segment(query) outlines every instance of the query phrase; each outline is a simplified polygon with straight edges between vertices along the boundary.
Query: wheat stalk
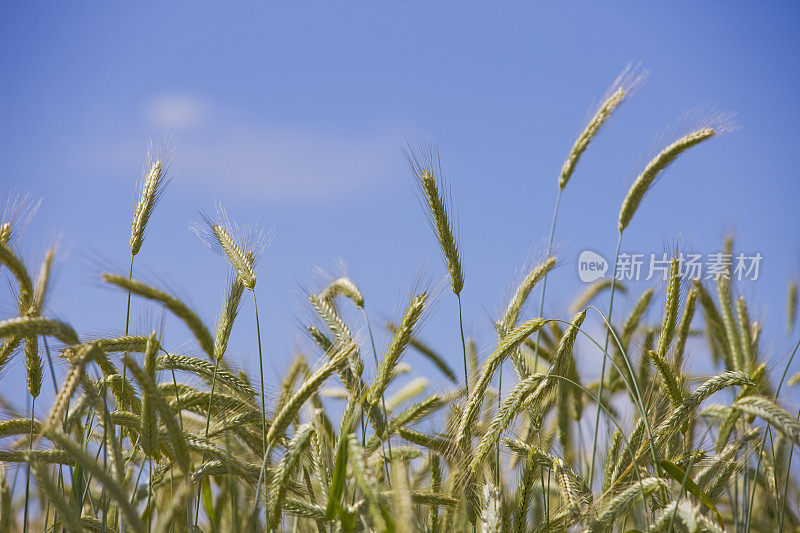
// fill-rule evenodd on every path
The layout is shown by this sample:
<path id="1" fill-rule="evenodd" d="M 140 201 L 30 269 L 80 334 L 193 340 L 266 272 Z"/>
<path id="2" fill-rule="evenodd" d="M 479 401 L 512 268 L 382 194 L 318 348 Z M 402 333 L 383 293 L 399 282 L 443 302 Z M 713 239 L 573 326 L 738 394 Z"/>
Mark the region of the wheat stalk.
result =
<path id="1" fill-rule="evenodd" d="M 796 282 L 792 282 L 789 286 L 787 302 L 787 331 L 790 335 L 793 332 L 795 325 L 798 306 L 798 287 Z"/>

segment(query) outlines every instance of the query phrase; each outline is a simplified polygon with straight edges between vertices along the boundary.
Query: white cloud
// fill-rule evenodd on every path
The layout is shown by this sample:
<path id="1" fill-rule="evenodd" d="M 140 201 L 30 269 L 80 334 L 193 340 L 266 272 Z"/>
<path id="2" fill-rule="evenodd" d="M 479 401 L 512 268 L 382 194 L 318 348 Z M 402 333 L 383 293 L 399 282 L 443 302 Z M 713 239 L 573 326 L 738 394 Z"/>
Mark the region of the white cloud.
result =
<path id="1" fill-rule="evenodd" d="M 209 120 L 202 127 L 174 134 L 174 156 L 171 167 L 174 178 L 172 187 L 189 187 L 210 198 L 249 199 L 261 202 L 286 202 L 297 204 L 334 200 L 364 198 L 383 186 L 403 165 L 398 143 L 405 128 L 387 126 L 359 132 L 303 127 L 228 124 Z M 97 138 L 74 139 L 65 154 L 77 175 L 107 179 L 110 175 L 133 183 L 138 178 L 148 142 L 154 132 L 128 132 L 115 139 Z"/>
<path id="2" fill-rule="evenodd" d="M 75 174 L 106 179 L 111 176 L 130 181 L 138 177 L 148 141 L 166 134 L 172 136 L 174 143 L 174 156 L 171 167 L 174 178 L 172 187 L 188 187 L 209 198 L 251 199 L 261 202 L 285 202 L 297 204 L 335 200 L 344 201 L 363 198 L 383 187 L 404 166 L 398 146 L 404 132 L 415 129 L 397 122 L 384 122 L 356 129 L 349 125 L 342 127 L 320 127 L 314 123 L 267 123 L 251 116 L 244 119 L 188 94 L 164 94 L 151 99 L 143 106 L 145 122 L 142 129 L 120 131 L 118 137 L 109 137 L 109 129 L 100 130 L 84 138 L 72 138 L 65 157 L 74 165 Z"/>
<path id="3" fill-rule="evenodd" d="M 172 131 L 190 129 L 199 125 L 204 121 L 208 114 L 209 106 L 203 99 L 195 95 L 174 93 L 158 95 L 145 104 L 145 116 L 149 124 L 154 127 Z"/>
<path id="4" fill-rule="evenodd" d="M 387 171 L 400 156 L 394 139 L 388 134 L 351 136 L 310 130 L 244 128 L 219 133 L 211 137 L 178 140 L 174 167 L 178 180 L 207 187 L 215 195 L 233 195 L 276 200 L 314 200 L 361 196 L 386 178 Z"/>

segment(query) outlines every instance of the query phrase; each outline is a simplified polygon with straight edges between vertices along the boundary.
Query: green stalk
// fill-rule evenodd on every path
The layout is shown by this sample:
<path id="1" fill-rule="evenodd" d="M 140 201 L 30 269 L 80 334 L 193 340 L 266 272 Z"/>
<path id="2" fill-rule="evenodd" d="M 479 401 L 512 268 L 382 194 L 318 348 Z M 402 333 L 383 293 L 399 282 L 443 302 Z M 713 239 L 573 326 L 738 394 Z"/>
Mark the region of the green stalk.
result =
<path id="1" fill-rule="evenodd" d="M 780 507 L 779 524 L 779 532 L 783 532 L 783 520 L 785 512 L 786 502 L 788 495 L 788 490 L 791 472 L 791 466 L 793 457 L 794 441 L 791 442 L 788 461 L 784 485 L 783 498 L 781 499 L 782 503 Z M 800 408 L 797 414 L 796 419 L 800 420 Z"/>
<path id="2" fill-rule="evenodd" d="M 207 440 L 210 427 L 210 422 L 213 398 L 215 390 L 215 386 L 219 363 L 220 358 L 216 358 L 214 370 L 212 378 L 211 392 L 209 398 L 209 402 L 207 412 L 207 417 L 204 436 Z M 202 484 L 201 482 L 198 486 L 197 498 L 195 504 L 195 514 L 194 521 L 195 529 L 197 526 L 199 514 L 199 509 L 201 497 Z M 205 460 L 205 453 L 201 460 L 201 465 Z"/>
<path id="3" fill-rule="evenodd" d="M 800 346 L 800 340 L 798 340 L 792 353 L 785 366 L 785 367 L 773 400 L 777 401 L 778 396 L 780 393 L 789 368 L 797 351 Z M 749 504 L 745 510 L 746 514 L 746 522 L 745 531 L 749 532 L 752 514 L 751 510 L 754 502 L 755 493 L 757 486 L 755 479 L 753 481 L 753 486 L 749 500 Z M 757 473 L 761 465 L 763 451 L 768 433 L 770 429 L 770 425 L 768 424 L 764 433 L 758 450 L 756 467 L 754 475 Z M 745 483 L 747 480 L 747 471 L 745 474 Z M 747 491 L 743 496 L 747 497 Z"/>
<path id="4" fill-rule="evenodd" d="M 125 336 L 128 336 L 129 332 L 130 306 L 131 308 L 131 291 L 129 288 L 127 296 L 126 316 L 125 327 Z M 122 392 L 122 396 L 124 397 L 126 378 L 127 368 L 127 364 L 123 362 L 123 371 Z M 132 279 L 134 259 L 135 255 L 131 255 L 130 267 L 129 274 L 129 281 L 133 280 Z"/>
<path id="5" fill-rule="evenodd" d="M 555 204 L 548 241 L 547 252 L 546 254 L 548 258 L 551 256 L 557 217 L 560 205 L 563 189 L 559 188 Z M 542 288 L 538 312 L 538 317 L 542 317 L 545 299 L 546 288 L 547 284 L 548 271 L 546 271 L 541 281 Z M 537 333 L 536 347 L 534 371 L 537 371 L 539 355 L 539 345 L 541 333 L 541 329 Z"/>
<path id="6" fill-rule="evenodd" d="M 734 476 L 734 492 L 732 510 L 734 526 L 734 531 L 737 532 L 739 531 L 739 510 L 738 512 L 739 504 L 739 485 L 738 476 Z M 738 460 L 738 453 L 737 458 Z"/>
<path id="7" fill-rule="evenodd" d="M 50 371 L 55 394 L 58 395 L 58 385 L 55 374 L 54 367 L 46 336 L 41 336 L 44 345 Z M 58 464 L 58 487 L 62 489 L 64 485 L 63 480 L 63 472 L 62 465 Z M 50 500 L 48 499 L 45 523 L 45 529 L 47 529 L 47 524 L 49 520 L 50 504 Z M 56 525 L 58 516 L 57 509 L 54 509 L 53 524 L 53 528 L 54 530 Z M 68 412 L 68 408 L 65 412 L 65 419 Z M 70 467 L 70 475 L 72 471 Z"/>
<path id="8" fill-rule="evenodd" d="M 230 444 L 227 430 L 225 433 L 226 449 L 226 466 L 228 475 L 227 480 L 231 504 L 231 511 L 232 529 L 233 533 L 238 533 L 238 516 L 237 495 L 236 486 L 233 480 L 230 458 Z"/>
<path id="9" fill-rule="evenodd" d="M 629 384 L 625 378 L 623 378 L 624 383 L 629 393 L 632 397 L 644 424 L 654 465 L 659 476 L 661 475 L 659 463 L 649 422 L 647 420 L 642 397 L 637 384 L 635 378 L 631 378 L 632 384 Z M 614 333 L 614 339 L 621 352 L 627 368 L 631 376 L 634 376 L 631 364 L 627 355 L 624 350 L 620 341 Z M 601 403 L 599 394 L 596 399 L 588 390 L 586 392 L 609 416 L 612 421 L 622 433 L 622 429 L 613 418 L 610 413 Z M 578 327 L 578 331 L 584 334 L 587 338 L 593 344 L 599 349 L 600 345 L 589 333 Z M 597 310 L 609 332 L 611 325 L 594 305 L 588 307 Z M 609 359 L 610 362 L 620 375 L 624 376 L 623 372 L 613 359 Z M 551 377 L 571 382 L 569 379 L 562 376 L 552 375 Z M 556 322 L 560 322 L 566 325 L 573 325 L 569 322 L 564 320 L 552 319 Z M 638 468 L 638 462 L 634 453 L 633 460 Z M 642 491 L 643 501 L 646 509 L 645 495 Z M 637 469 L 637 475 L 641 483 L 641 476 Z M 604 351 L 604 360 L 607 353 L 607 347 Z M 648 523 L 649 528 L 649 516 L 646 516 Z M 581 385 L 575 385 L 582 389 Z"/>
<path id="10" fill-rule="evenodd" d="M 149 463 L 148 488 L 147 503 L 148 517 L 147 524 L 149 533 L 151 526 L 151 520 L 153 513 L 152 506 L 152 488 L 153 490 L 152 481 L 153 472 L 152 461 L 152 457 L 150 457 L 148 461 Z"/>
<path id="11" fill-rule="evenodd" d="M 630 360 L 623 348 L 621 343 L 616 334 L 612 331 L 610 321 L 605 318 L 599 310 L 593 306 L 588 307 L 597 311 L 604 323 L 607 329 L 607 335 L 610 333 L 613 337 L 621 353 L 627 369 L 632 377 L 630 385 L 623 377 L 624 383 L 629 393 L 632 397 L 642 420 L 646 431 L 650 449 L 655 469 L 659 476 L 661 475 L 661 469 L 659 465 L 658 456 L 655 447 L 651 426 L 647 419 L 642 396 L 635 378 Z M 603 351 L 604 363 L 607 358 L 622 377 L 623 373 L 617 364 L 610 358 L 608 358 L 607 346 Z M 599 344 L 581 329 L 577 329 L 586 335 L 594 345 L 600 348 Z M 560 321 L 567 324 L 567 321 Z"/>
<path id="12" fill-rule="evenodd" d="M 612 282 L 610 294 L 610 299 L 608 315 L 608 323 L 603 352 L 603 356 L 599 386 L 598 396 L 602 401 L 608 348 L 611 332 L 611 322 L 613 310 L 614 297 L 616 285 L 616 271 L 621 244 L 622 236 L 622 232 L 620 232 L 618 238 L 615 254 L 614 265 L 612 272 Z M 588 481 L 591 487 L 593 480 L 599 425 L 600 409 L 599 404 L 596 412 L 592 451 Z M 643 418 L 646 415 L 642 413 Z"/>
<path id="13" fill-rule="evenodd" d="M 135 504 L 136 495 L 139 484 L 143 470 L 144 463 L 142 463 L 142 467 L 139 470 L 136 481 L 134 484 L 134 489 L 131 496 L 131 504 Z M 88 487 L 88 483 L 87 481 L 87 485 Z"/>
<path id="14" fill-rule="evenodd" d="M 680 501 L 684 496 L 686 489 L 686 484 L 690 477 L 690 472 L 697 459 L 693 457 L 685 469 L 685 473 L 681 483 L 681 491 L 676 501 Z M 669 526 L 666 532 L 672 532 L 675 518 L 677 514 L 678 507 L 676 505 L 671 514 Z M 711 430 L 711 426 L 710 424 L 706 426 L 706 430 L 703 436 L 698 442 L 704 442 Z"/>
<path id="15" fill-rule="evenodd" d="M 375 342 L 370 322 L 364 306 L 362 306 L 361 309 L 369 334 L 374 362 L 377 370 L 379 364 Z M 390 440 L 391 436 L 388 432 L 388 417 L 385 402 L 385 395 L 381 394 L 381 399 L 384 421 L 387 426 L 387 445 L 389 454 L 388 456 L 390 462 L 392 459 L 391 444 Z M 389 466 L 386 460 L 386 451 L 384 447 L 382 439 L 381 441 L 382 454 L 384 458 L 384 468 L 388 484 L 391 486 L 391 482 Z"/>
<path id="16" fill-rule="evenodd" d="M 27 466 L 26 481 L 24 517 L 24 522 L 23 533 L 27 533 L 28 529 L 29 498 L 30 494 L 30 472 L 31 474 L 30 462 Z M 32 450 L 33 439 L 34 419 L 35 397 L 32 397 L 31 406 L 30 426 L 29 445 L 29 450 Z"/>
<path id="17" fill-rule="evenodd" d="M 266 420 L 265 397 L 263 361 L 259 318 L 255 290 L 252 290 L 257 331 L 257 335 L 259 356 L 259 362 L 261 385 L 261 402 L 262 412 L 261 416 L 262 420 L 262 437 L 263 443 L 262 450 L 265 455 L 266 453 Z"/>
<path id="18" fill-rule="evenodd" d="M 182 411 L 179 407 L 180 401 L 180 397 L 178 391 L 178 385 L 176 377 L 174 368 L 170 368 L 171 373 L 175 392 L 176 405 L 178 408 L 177 412 L 179 420 L 180 429 L 183 430 Z M 169 352 L 162 347 L 160 345 L 159 348 L 165 355 L 169 355 Z"/>
<path id="19" fill-rule="evenodd" d="M 459 320 L 462 348 L 463 364 L 464 368 L 465 390 L 465 397 L 469 397 L 469 376 L 466 350 L 466 346 L 463 325 L 462 306 L 460 292 L 456 294 L 458 302 Z M 474 521 L 472 524 L 473 533 L 476 531 L 476 525 Z"/>
<path id="20" fill-rule="evenodd" d="M 469 376 L 464 331 L 463 327 L 462 308 L 460 293 L 457 294 L 459 315 L 459 322 L 461 338 L 465 381 L 465 396 L 468 397 L 469 395 Z"/>
<path id="21" fill-rule="evenodd" d="M 551 256 L 557 217 L 560 205 L 563 189 L 559 186 L 548 239 L 547 254 L 548 259 Z M 548 482 L 545 490 L 544 476 L 543 471 L 540 471 L 540 481 L 542 490 L 543 506 L 546 516 L 546 523 L 549 529 L 550 518 L 549 509 L 550 477 L 548 473 Z M 541 282 L 542 288 L 539 305 L 538 316 L 542 317 L 545 299 L 548 272 L 545 272 Z M 538 364 L 540 348 L 541 334 L 541 330 L 537 331 L 536 345 L 536 351 L 534 355 L 534 372 L 538 370 Z M 537 428 L 538 434 L 541 428 Z M 497 453 L 499 457 L 499 445 Z M 541 441 L 541 434 L 538 439 Z"/>
<path id="22" fill-rule="evenodd" d="M 131 300 L 132 293 L 130 288 L 127 293 L 126 315 L 125 324 L 125 336 L 129 335 Z M 127 370 L 127 363 L 123 362 L 122 384 L 121 397 L 124 399 Z M 131 257 L 129 271 L 129 281 L 132 280 L 134 261 L 135 256 L 132 252 Z M 123 428 L 120 428 L 120 442 L 123 442 Z M 105 399 L 105 389 L 102 393 Z M 124 526 L 124 517 L 121 517 Z M 112 429 L 116 434 L 116 430 L 112 427 Z M 105 437 L 103 441 L 105 444 Z"/>
<path id="23" fill-rule="evenodd" d="M 495 457 L 496 461 L 495 478 L 495 486 L 500 487 L 500 450 L 499 439 L 495 446 Z M 502 373 L 503 369 L 502 363 L 498 371 L 499 373 L 498 394 L 497 405 L 498 413 L 501 405 L 502 395 Z"/>

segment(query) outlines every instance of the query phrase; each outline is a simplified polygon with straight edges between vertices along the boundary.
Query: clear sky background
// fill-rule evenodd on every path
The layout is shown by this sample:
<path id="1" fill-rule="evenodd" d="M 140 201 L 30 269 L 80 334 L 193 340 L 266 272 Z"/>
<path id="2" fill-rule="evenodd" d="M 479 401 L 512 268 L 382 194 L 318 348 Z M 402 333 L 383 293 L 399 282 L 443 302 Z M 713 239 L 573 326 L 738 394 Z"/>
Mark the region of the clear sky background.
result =
<path id="1" fill-rule="evenodd" d="M 681 247 L 711 253 L 732 230 L 739 250 L 763 254 L 760 281 L 741 284 L 754 318 L 767 322 L 761 345 L 779 372 L 793 341 L 785 335 L 786 285 L 800 276 L 797 148 L 800 144 L 799 4 L 774 2 L 406 3 L 209 4 L 203 3 L 4 3 L 0 11 L 0 181 L 5 189 L 43 198 L 41 209 L 17 246 L 34 270 L 48 245 L 59 242 L 59 253 L 48 314 L 70 321 L 84 337 L 123 331 L 126 295 L 103 287 L 98 274 L 108 268 L 127 274 L 130 214 L 148 140 L 174 136 L 173 179 L 153 217 L 134 273 L 187 299 L 213 328 L 226 282 L 227 266 L 191 233 L 188 225 L 219 198 L 235 219 L 275 228 L 275 237 L 259 266 L 258 292 L 269 383 L 284 372 L 295 349 L 310 347 L 302 326 L 308 317 L 302 288 L 319 286 L 319 268 L 337 275 L 340 262 L 362 290 L 375 326 L 396 315 L 420 271 L 436 287 L 444 277 L 439 251 L 416 198 L 414 183 L 398 146 L 407 138 L 438 141 L 461 225 L 466 329 L 485 351 L 495 342 L 490 322 L 504 305 L 521 268 L 544 255 L 559 171 L 575 137 L 614 78 L 629 63 L 641 63 L 651 74 L 590 146 L 564 194 L 556 237 L 560 266 L 550 277 L 546 315 L 567 318 L 569 302 L 583 289 L 575 268 L 578 254 L 587 247 L 611 257 L 616 242 L 618 209 L 631 181 L 685 111 L 700 107 L 736 111 L 739 129 L 692 150 L 669 169 L 645 201 L 626 234 L 622 250 L 650 253 Z M 460 369 L 460 345 L 455 297 L 444 289 L 421 335 Z M 251 301 L 245 302 L 231 345 L 231 361 L 258 370 Z M 158 325 L 160 313 L 138 301 L 133 308 L 134 331 L 148 332 Z M 21 359 L 15 361 L 0 380 L 1 391 L 24 391 Z M 189 338 L 186 330 L 170 322 L 165 341 L 174 350 Z M 1 318 L 14 315 L 14 299 L 5 284 L 0 291 Z M 581 372 L 596 373 L 599 356 L 584 345 Z M 437 385 L 442 380 L 412 352 L 408 360 Z M 650 282 L 638 283 L 617 308 L 625 312 Z M 358 314 L 352 327 L 364 332 Z"/>

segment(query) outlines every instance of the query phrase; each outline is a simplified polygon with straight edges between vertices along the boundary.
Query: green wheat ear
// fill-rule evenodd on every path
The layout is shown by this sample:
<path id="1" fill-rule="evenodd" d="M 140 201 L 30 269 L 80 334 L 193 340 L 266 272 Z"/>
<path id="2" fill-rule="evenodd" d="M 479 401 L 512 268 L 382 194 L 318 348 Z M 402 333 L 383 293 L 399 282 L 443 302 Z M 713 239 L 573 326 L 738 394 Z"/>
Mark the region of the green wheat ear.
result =
<path id="1" fill-rule="evenodd" d="M 13 246 L 21 234 L 27 227 L 35 215 L 41 203 L 41 199 L 35 200 L 26 194 L 22 195 L 12 192 L 5 197 L 0 215 L 0 243 L 9 246 Z"/>
<path id="2" fill-rule="evenodd" d="M 551 270 L 556 266 L 556 260 L 554 257 L 549 257 L 543 262 L 529 271 L 523 278 L 519 284 L 507 307 L 501 323 L 506 329 L 510 329 L 514 327 L 523 308 L 531 292 L 538 282 Z"/>
<path id="3" fill-rule="evenodd" d="M 562 167 L 558 182 L 559 189 L 563 191 L 572 175 L 581 156 L 588 147 L 592 140 L 612 114 L 636 89 L 646 77 L 646 72 L 637 66 L 633 68 L 629 65 L 618 77 L 610 87 L 594 114 L 576 140 Z"/>
<path id="4" fill-rule="evenodd" d="M 131 225 L 130 246 L 131 255 L 134 256 L 138 254 L 144 241 L 147 224 L 168 182 L 167 175 L 172 155 L 172 149 L 167 142 L 163 147 L 150 146 L 145 163 L 138 201 L 132 217 Z"/>
<path id="5" fill-rule="evenodd" d="M 257 281 L 255 267 L 271 238 L 271 233 L 256 226 L 241 228 L 229 218 L 224 207 L 219 201 L 215 205 L 216 212 L 215 217 L 201 211 L 202 223 L 192 223 L 191 228 L 206 245 L 221 256 L 225 257 L 234 270 L 244 286 L 250 291 L 254 290 Z"/>
<path id="6" fill-rule="evenodd" d="M 319 295 L 319 298 L 325 300 L 331 300 L 340 295 L 342 295 L 351 300 L 356 307 L 360 309 L 364 308 L 364 298 L 362 293 L 355 283 L 350 279 L 346 277 L 341 277 L 331 282 Z"/>
<path id="7" fill-rule="evenodd" d="M 631 186 L 623 201 L 619 216 L 618 226 L 620 233 L 627 227 L 638 208 L 643 198 L 662 171 L 680 155 L 691 148 L 713 137 L 716 131 L 712 128 L 702 128 L 680 138 L 669 145 L 650 161 Z"/>
<path id="8" fill-rule="evenodd" d="M 168 293 L 137 280 L 114 274 L 105 273 L 101 275 L 105 282 L 114 285 L 146 299 L 160 303 L 178 318 L 182 320 L 194 335 L 199 345 L 209 357 L 214 358 L 214 343 L 210 333 L 203 322 L 197 314 L 178 298 Z"/>
<path id="9" fill-rule="evenodd" d="M 403 148 L 403 152 L 420 189 L 422 199 L 426 207 L 426 214 L 439 243 L 445 262 L 449 276 L 453 293 L 459 295 L 463 288 L 463 270 L 459 253 L 458 239 L 452 218 L 452 212 L 449 206 L 449 191 L 444 180 L 443 171 L 437 147 L 433 143 L 423 144 L 416 147 L 409 143 Z"/>
<path id="10" fill-rule="evenodd" d="M 791 282 L 788 290 L 787 313 L 787 331 L 790 335 L 794 329 L 796 320 L 798 305 L 798 286 L 796 282 Z"/>
<path id="11" fill-rule="evenodd" d="M 231 266 L 214 336 L 195 311 L 173 295 L 128 276 L 103 275 L 106 282 L 165 308 L 189 328 L 198 343 L 173 344 L 169 335 L 109 334 L 103 338 L 83 337 L 66 322 L 45 314 L 54 253 L 48 252 L 34 280 L 14 242 L 26 221 L 16 211 L 0 213 L 0 268 L 9 271 L 12 316 L 0 321 L 0 396 L 13 355 L 25 356 L 33 398 L 23 412 L 21 398 L 0 397 L 0 526 L 0 531 L 119 531 L 168 533 L 202 528 L 212 531 L 429 531 L 536 532 L 587 531 L 718 531 L 733 523 L 742 532 L 795 530 L 800 526 L 794 452 L 800 441 L 798 415 L 778 399 L 782 386 L 800 384 L 800 373 L 788 377 L 799 340 L 776 384 L 759 338 L 770 331 L 755 319 L 760 307 L 744 299 L 728 277 L 718 280 L 716 298 L 698 281 L 687 291 L 682 310 L 678 260 L 672 259 L 663 309 L 652 309 L 653 288 L 630 300 L 625 318 L 615 319 L 612 304 L 601 322 L 584 328 L 586 312 L 604 289 L 624 291 L 613 281 L 599 281 L 580 294 L 572 321 L 542 316 L 519 324 L 533 289 L 544 286 L 555 261 L 552 257 L 526 271 L 495 322 L 483 315 L 482 330 L 498 338 L 479 367 L 479 346 L 489 338 L 464 336 L 460 294 L 463 282 L 456 230 L 437 158 L 426 153 L 415 174 L 458 301 L 465 383 L 447 366 L 455 344 L 433 338 L 425 345 L 415 338 L 435 299 L 422 291 L 413 293 L 396 325 L 390 323 L 381 360 L 359 288 L 347 277 L 337 279 L 308 297 L 325 331 L 304 323 L 315 343 L 297 344 L 291 364 L 283 365 L 274 338 L 268 340 L 274 368 L 287 367 L 272 402 L 265 401 L 262 349 L 255 292 L 257 259 L 262 250 L 219 209 L 198 230 Z M 233 327 L 246 289 L 253 294 L 261 383 L 234 367 L 243 355 Z M 631 89 L 617 81 L 578 140 L 559 180 L 558 199 L 585 148 Z M 614 367 L 609 376 L 578 367 L 584 346 L 600 346 L 605 335 L 604 360 Z M 375 373 L 361 361 L 365 340 L 351 314 L 362 314 L 375 357 Z M 788 293 L 787 326 L 791 332 L 797 319 L 797 284 Z M 55 396 L 45 419 L 35 418 L 47 391 L 51 375 Z M 586 420 L 603 410 L 605 430 L 595 421 L 593 441 L 585 439 Z M 697 356 L 706 355 L 720 370 L 711 376 L 691 370 L 709 367 Z M 441 383 L 430 377 L 431 363 L 450 379 Z M 512 358 L 517 376 L 502 376 L 506 358 Z M 305 348 L 324 351 L 315 366 Z M 725 125 L 705 123 L 703 127 L 718 135 Z M 159 169 L 153 160 L 145 169 L 145 179 Z M 664 168 L 680 151 L 674 152 L 654 167 Z M 734 243 L 729 237 L 722 250 L 730 255 Z M 642 203 L 634 198 L 627 204 L 634 212 Z M 172 374 L 172 380 L 157 379 L 164 370 Z"/>

